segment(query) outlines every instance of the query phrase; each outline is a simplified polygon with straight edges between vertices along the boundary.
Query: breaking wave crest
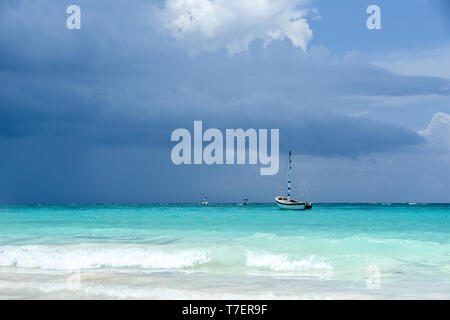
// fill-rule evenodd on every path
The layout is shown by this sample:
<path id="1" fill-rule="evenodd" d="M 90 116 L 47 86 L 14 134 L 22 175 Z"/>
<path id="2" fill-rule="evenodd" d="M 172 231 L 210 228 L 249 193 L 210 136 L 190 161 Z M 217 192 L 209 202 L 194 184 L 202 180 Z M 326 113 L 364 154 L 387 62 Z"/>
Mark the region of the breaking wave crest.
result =
<path id="1" fill-rule="evenodd" d="M 209 253 L 204 250 L 185 250 L 163 251 L 141 247 L 88 247 L 86 248 L 74 247 L 22 246 L 19 247 L 7 246 L 5 247 L 0 247 L 0 266 L 7 267 L 14 266 L 24 268 L 38 268 L 52 270 L 98 269 L 99 268 L 130 268 L 155 269 L 177 269 L 189 267 L 207 262 Z"/>
<path id="2" fill-rule="evenodd" d="M 305 257 L 293 257 L 288 255 L 265 252 L 260 253 L 237 248 L 193 249 L 182 249 L 162 250 L 158 248 L 135 245 L 121 246 L 88 245 L 66 246 L 50 246 L 36 245 L 34 246 L 6 246 L 0 247 L 0 267 L 9 267 L 26 268 L 68 272 L 75 270 L 119 269 L 148 270 L 188 270 L 200 272 L 227 272 L 233 270 L 240 270 L 244 273 L 260 272 L 261 271 L 280 274 L 286 273 L 304 276 L 324 276 L 329 275 L 333 268 L 325 259 L 313 255 Z"/>

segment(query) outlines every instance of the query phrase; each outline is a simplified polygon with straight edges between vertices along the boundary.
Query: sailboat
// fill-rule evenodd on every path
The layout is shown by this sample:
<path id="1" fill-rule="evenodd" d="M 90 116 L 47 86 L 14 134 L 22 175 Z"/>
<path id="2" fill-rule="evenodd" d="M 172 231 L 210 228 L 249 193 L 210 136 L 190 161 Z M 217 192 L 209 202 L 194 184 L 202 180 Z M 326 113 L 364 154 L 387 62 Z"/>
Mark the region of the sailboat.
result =
<path id="1" fill-rule="evenodd" d="M 292 151 L 289 151 L 289 160 L 288 183 L 287 196 L 279 196 L 275 198 L 276 203 L 277 205 L 280 209 L 291 210 L 305 210 L 312 209 L 312 203 L 310 202 L 296 200 L 292 198 L 291 197 L 292 170 Z"/>
<path id="2" fill-rule="evenodd" d="M 245 206 L 249 204 L 249 200 L 246 198 L 244 199 L 236 205 L 240 205 L 238 206 L 244 205 Z"/>

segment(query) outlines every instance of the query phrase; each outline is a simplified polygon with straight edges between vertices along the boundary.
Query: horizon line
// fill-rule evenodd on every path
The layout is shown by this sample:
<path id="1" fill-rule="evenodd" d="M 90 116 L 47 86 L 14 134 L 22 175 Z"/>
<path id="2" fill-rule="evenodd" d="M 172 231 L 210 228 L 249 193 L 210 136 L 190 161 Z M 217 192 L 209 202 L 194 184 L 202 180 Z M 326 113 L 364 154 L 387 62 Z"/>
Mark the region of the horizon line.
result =
<path id="1" fill-rule="evenodd" d="M 0 207 L 5 206 L 98 206 L 115 206 L 124 205 L 122 206 L 131 205 L 139 205 L 143 206 L 148 205 L 198 205 L 203 206 L 220 205 L 236 205 L 242 202 L 209 202 L 208 204 L 204 205 L 200 202 L 158 202 L 138 202 L 134 203 L 130 202 L 116 203 L 112 202 L 98 203 L 91 202 L 83 203 L 9 203 L 1 204 L 0 202 Z M 338 204 L 348 204 L 353 205 L 357 204 L 378 205 L 397 205 L 401 204 L 414 205 L 422 205 L 433 204 L 450 205 L 450 202 L 345 202 L 341 201 L 339 202 L 312 202 L 317 205 Z M 248 205 L 262 205 L 275 204 L 275 202 L 256 202 L 252 203 L 248 203 Z"/>

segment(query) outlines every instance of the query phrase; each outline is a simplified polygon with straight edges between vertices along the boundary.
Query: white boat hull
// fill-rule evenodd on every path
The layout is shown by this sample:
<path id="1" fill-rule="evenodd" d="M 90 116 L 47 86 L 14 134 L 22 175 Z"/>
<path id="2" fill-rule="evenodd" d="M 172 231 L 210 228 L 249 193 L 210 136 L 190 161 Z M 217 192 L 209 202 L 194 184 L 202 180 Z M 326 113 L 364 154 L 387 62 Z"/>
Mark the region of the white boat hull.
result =
<path id="1" fill-rule="evenodd" d="M 311 203 L 301 202 L 293 199 L 289 200 L 283 197 L 279 197 L 275 198 L 277 206 L 281 209 L 288 210 L 306 210 L 311 209 L 312 205 Z"/>
<path id="2" fill-rule="evenodd" d="M 277 202 L 277 206 L 281 209 L 288 210 L 305 210 L 305 206 L 303 205 L 290 205 L 282 204 Z"/>

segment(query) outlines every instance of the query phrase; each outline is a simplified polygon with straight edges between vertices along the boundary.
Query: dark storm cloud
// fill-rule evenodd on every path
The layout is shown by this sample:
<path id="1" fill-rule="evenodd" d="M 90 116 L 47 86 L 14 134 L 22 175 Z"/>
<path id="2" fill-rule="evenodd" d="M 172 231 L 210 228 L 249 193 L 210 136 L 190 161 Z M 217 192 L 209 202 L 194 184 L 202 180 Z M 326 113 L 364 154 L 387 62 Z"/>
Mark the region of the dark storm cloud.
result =
<path id="1" fill-rule="evenodd" d="M 122 66 L 112 70 L 97 66 L 92 67 L 88 73 L 73 70 L 71 65 L 64 71 L 46 75 L 28 73 L 27 80 L 18 75 L 24 71 L 18 71 L 7 77 L 2 77 L 2 125 L 0 134 L 30 134 L 36 133 L 59 134 L 75 134 L 91 143 L 96 142 L 125 145 L 150 144 L 170 146 L 169 137 L 172 130 L 178 127 L 191 127 L 193 120 L 204 120 L 206 126 L 225 129 L 237 127 L 278 128 L 290 135 L 294 145 L 309 145 L 301 152 L 324 155 L 339 155 L 352 156 L 368 152 L 390 150 L 396 146 L 417 144 L 422 141 L 416 133 L 390 125 L 339 115 L 339 108 L 332 101 L 338 101 L 341 95 L 373 95 L 390 93 L 406 96 L 414 92 L 443 93 L 444 81 L 435 78 L 403 77 L 390 75 L 383 70 L 367 66 L 325 65 L 309 65 L 308 56 L 295 62 L 284 58 L 282 63 L 269 57 L 252 58 L 251 63 L 245 63 L 254 52 L 233 57 L 220 53 L 213 54 L 205 64 L 204 56 L 192 57 L 178 53 L 183 58 L 157 57 L 149 56 L 151 62 L 129 68 L 139 70 L 136 74 Z M 43 65 L 47 62 L 41 60 L 40 67 L 47 70 Z M 364 72 L 368 77 L 360 76 Z M 259 47 L 252 50 L 263 50 Z"/>
<path id="2" fill-rule="evenodd" d="M 445 17 L 448 18 L 450 17 L 450 2 L 447 0 L 438 0 L 439 5 L 441 6 L 441 10 Z M 448 23 L 448 20 L 447 21 Z"/>

